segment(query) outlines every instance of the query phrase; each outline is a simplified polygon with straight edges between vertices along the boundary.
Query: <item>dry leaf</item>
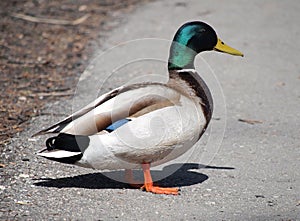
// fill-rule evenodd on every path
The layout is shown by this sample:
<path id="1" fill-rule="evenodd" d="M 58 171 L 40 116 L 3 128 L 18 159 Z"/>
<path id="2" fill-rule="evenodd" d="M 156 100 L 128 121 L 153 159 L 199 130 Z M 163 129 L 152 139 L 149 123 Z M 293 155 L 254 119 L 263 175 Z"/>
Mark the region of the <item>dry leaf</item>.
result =
<path id="1" fill-rule="evenodd" d="M 24 201 L 23 201 L 17 201 L 16 204 L 23 205 L 27 205 L 31 203 Z"/>

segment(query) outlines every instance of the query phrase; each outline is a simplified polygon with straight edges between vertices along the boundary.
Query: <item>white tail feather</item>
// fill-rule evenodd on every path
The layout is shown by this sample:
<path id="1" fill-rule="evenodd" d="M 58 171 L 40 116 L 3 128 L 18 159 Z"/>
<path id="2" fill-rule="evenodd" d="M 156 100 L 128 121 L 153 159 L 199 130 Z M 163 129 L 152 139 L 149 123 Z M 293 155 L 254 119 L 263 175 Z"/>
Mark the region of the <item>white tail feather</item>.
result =
<path id="1" fill-rule="evenodd" d="M 52 150 L 54 151 L 46 152 L 41 152 L 36 154 L 39 156 L 40 156 L 48 158 L 65 158 L 75 156 L 83 153 L 79 152 L 74 152 L 62 150 Z"/>

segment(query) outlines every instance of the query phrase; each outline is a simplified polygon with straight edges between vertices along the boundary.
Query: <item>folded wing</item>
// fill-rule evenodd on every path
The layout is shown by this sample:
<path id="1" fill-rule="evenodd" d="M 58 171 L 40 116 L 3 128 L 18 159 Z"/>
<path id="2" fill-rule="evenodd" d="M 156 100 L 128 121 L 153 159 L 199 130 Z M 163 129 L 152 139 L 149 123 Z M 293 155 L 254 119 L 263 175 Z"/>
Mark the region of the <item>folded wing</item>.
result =
<path id="1" fill-rule="evenodd" d="M 87 136 L 95 134 L 103 130 L 113 123 L 119 120 L 130 117 L 138 117 L 152 111 L 176 104 L 179 101 L 180 95 L 176 90 L 170 88 L 163 84 L 157 83 L 144 83 L 140 84 L 136 84 L 128 86 L 123 86 L 104 94 L 88 105 L 61 121 L 35 134 L 34 136 L 49 133 L 63 133 L 77 135 L 87 135 Z"/>

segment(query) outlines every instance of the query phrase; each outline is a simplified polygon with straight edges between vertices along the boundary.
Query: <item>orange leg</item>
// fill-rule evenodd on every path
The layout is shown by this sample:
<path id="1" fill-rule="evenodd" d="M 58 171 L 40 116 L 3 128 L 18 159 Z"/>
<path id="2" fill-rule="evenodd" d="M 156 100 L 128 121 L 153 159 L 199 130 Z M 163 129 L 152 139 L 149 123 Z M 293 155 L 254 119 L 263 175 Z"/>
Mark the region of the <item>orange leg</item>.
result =
<path id="1" fill-rule="evenodd" d="M 131 187 L 136 188 L 142 188 L 143 184 L 142 186 L 141 182 L 134 180 L 133 171 L 130 169 L 125 169 L 125 179 L 126 181 Z"/>
<path id="2" fill-rule="evenodd" d="M 142 164 L 143 171 L 144 175 L 144 184 L 142 187 L 142 189 L 144 189 L 148 192 L 150 192 L 158 194 L 167 194 L 178 195 L 179 189 L 177 188 L 167 188 L 155 186 L 153 186 L 153 183 L 150 171 L 150 164 L 148 163 L 144 163 L 146 164 Z"/>

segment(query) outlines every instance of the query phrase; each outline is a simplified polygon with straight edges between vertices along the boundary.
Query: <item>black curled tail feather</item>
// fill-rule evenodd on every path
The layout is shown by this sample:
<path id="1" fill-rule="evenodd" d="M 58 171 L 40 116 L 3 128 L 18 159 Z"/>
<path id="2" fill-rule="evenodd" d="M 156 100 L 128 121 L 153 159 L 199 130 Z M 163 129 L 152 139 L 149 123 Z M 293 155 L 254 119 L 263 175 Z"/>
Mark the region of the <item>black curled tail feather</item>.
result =
<path id="1" fill-rule="evenodd" d="M 56 137 L 51 137 L 47 139 L 46 142 L 46 146 L 48 151 L 54 150 L 55 148 L 54 141 L 55 143 Z"/>
<path id="2" fill-rule="evenodd" d="M 62 133 L 57 136 L 48 138 L 46 141 L 47 150 L 49 151 L 57 149 L 62 150 L 74 152 L 84 152 L 84 150 L 88 147 L 90 140 L 88 136 L 76 135 L 74 135 Z"/>

